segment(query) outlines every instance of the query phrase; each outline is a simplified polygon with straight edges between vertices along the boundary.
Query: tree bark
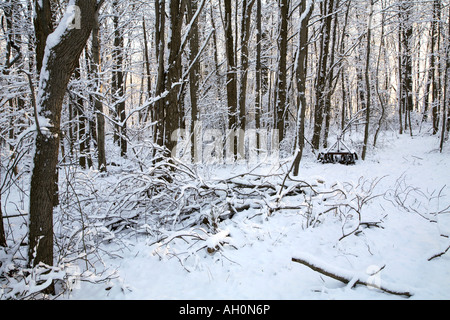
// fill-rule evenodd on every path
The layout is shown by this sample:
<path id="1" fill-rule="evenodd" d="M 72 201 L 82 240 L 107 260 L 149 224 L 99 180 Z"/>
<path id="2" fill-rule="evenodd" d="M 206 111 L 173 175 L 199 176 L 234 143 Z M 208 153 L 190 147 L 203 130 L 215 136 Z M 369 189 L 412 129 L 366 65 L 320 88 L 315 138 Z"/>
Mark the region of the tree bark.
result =
<path id="1" fill-rule="evenodd" d="M 309 8 L 306 5 L 306 0 L 301 0 L 301 19 L 299 25 L 299 41 L 296 65 L 297 97 L 297 104 L 298 108 L 297 117 L 297 143 L 293 172 L 294 176 L 298 176 L 299 172 L 299 168 L 305 142 L 305 138 L 304 134 L 305 128 L 306 98 L 305 92 L 306 88 L 307 63 L 308 51 L 308 27 L 309 19 L 312 13 L 314 4 L 310 4 Z"/>
<path id="2" fill-rule="evenodd" d="M 381 113 L 378 120 L 378 125 L 375 131 L 373 142 L 373 146 L 375 147 L 377 142 L 378 135 L 381 129 L 382 123 L 385 117 L 386 109 L 386 93 L 384 93 L 388 91 L 388 72 L 385 73 L 384 82 L 383 93 L 380 92 L 380 87 L 379 80 L 380 76 L 379 74 L 380 62 L 383 55 L 385 67 L 385 71 L 387 67 L 387 54 L 385 46 L 385 22 L 386 16 L 385 18 L 386 13 L 384 11 L 384 7 L 382 7 L 381 20 L 380 43 L 377 60 L 376 73 L 375 78 L 376 76 L 376 81 L 375 88 L 379 104 L 381 109 Z"/>
<path id="3" fill-rule="evenodd" d="M 32 171 L 30 195 L 29 248 L 28 255 L 28 261 L 31 266 L 35 266 L 41 262 L 48 265 L 53 265 L 53 203 L 57 172 L 57 168 L 60 140 L 60 123 L 63 98 L 70 78 L 79 60 L 80 55 L 85 46 L 93 27 L 94 16 L 98 9 L 97 0 L 76 0 L 75 4 L 80 10 L 80 28 L 70 28 L 64 18 L 60 23 L 54 34 L 49 35 L 42 60 L 42 70 L 40 77 L 39 93 L 37 99 L 39 125 L 40 129 L 37 134 L 35 143 L 34 166 Z M 36 29 L 38 39 L 42 36 Z"/>
<path id="4" fill-rule="evenodd" d="M 98 170 L 101 172 L 106 172 L 107 168 L 106 163 L 105 138 L 105 121 L 103 113 L 103 105 L 101 101 L 100 95 L 102 90 L 101 86 L 100 73 L 100 65 L 101 65 L 99 33 L 99 29 L 98 12 L 97 11 L 92 32 L 92 49 L 91 47 L 92 62 L 91 71 L 94 78 L 95 88 L 96 93 L 93 98 L 94 103 L 94 107 L 96 114 L 97 143 L 98 159 Z"/>
<path id="5" fill-rule="evenodd" d="M 427 80 L 425 85 L 424 102 L 423 106 L 424 106 L 422 122 L 428 120 L 428 112 L 430 109 L 430 105 L 433 105 L 435 101 L 434 100 L 434 90 L 429 88 L 433 88 L 436 86 L 435 77 L 436 72 L 435 71 L 436 67 L 435 66 L 436 54 L 435 50 L 438 25 L 438 20 L 437 9 L 439 0 L 433 0 L 433 11 L 429 39 L 430 52 L 429 55 L 429 64 L 427 72 Z M 433 97 L 430 103 L 430 93 L 433 93 Z"/>
<path id="6" fill-rule="evenodd" d="M 443 118 L 442 121 L 442 125 L 440 141 L 440 151 L 442 154 L 445 137 L 448 130 L 449 122 L 448 124 L 449 118 L 448 114 L 449 92 L 449 83 L 450 61 L 450 28 L 448 28 L 447 41 L 445 51 L 446 55 L 445 59 L 446 59 L 445 65 L 444 76 L 443 110 L 442 114 Z M 450 23 L 450 14 L 449 15 L 449 21 Z M 448 12 L 450 13 L 450 8 Z"/>
<path id="7" fill-rule="evenodd" d="M 434 80 L 432 83 L 432 114 L 433 134 L 437 133 L 439 129 L 439 110 L 440 105 L 439 92 L 440 88 L 439 81 L 439 70 L 438 66 L 440 65 L 440 57 L 439 53 L 440 49 L 440 37 L 441 39 L 440 23 L 439 23 L 441 15 L 441 1 L 435 1 L 433 4 L 433 21 L 437 21 L 435 38 L 436 40 L 436 46 L 433 53 L 435 65 L 436 66 L 433 72 L 435 72 L 434 77 L 433 75 Z"/>
<path id="8" fill-rule="evenodd" d="M 400 56 L 399 61 L 399 75 L 400 79 L 399 86 L 399 110 L 400 126 L 402 126 L 402 122 L 401 118 L 403 113 L 405 115 L 404 122 L 404 130 L 409 126 L 410 132 L 412 136 L 412 131 L 410 118 L 410 114 L 413 108 L 413 91 L 412 68 L 412 50 L 411 50 L 413 31 L 412 22 L 410 17 L 413 4 L 410 0 L 403 0 L 400 4 L 400 9 L 399 18 L 400 22 L 399 33 L 399 52 Z M 400 134 L 403 134 L 403 128 L 400 128 Z"/>
<path id="9" fill-rule="evenodd" d="M 231 130 L 236 130 L 238 123 L 237 96 L 237 80 L 235 60 L 235 55 L 232 22 L 232 7 L 231 0 L 224 0 L 225 12 L 225 40 L 227 64 L 227 73 L 226 77 L 227 81 L 227 95 L 228 117 L 228 128 Z M 237 142 L 234 138 L 234 134 L 232 132 L 230 139 L 232 139 L 233 151 L 234 157 L 238 156 Z"/>
<path id="10" fill-rule="evenodd" d="M 261 54 L 262 28 L 262 15 L 261 0 L 257 0 L 256 17 L 257 38 L 256 55 L 256 75 L 255 79 L 256 83 L 255 94 L 255 118 L 256 140 L 256 148 L 259 153 L 260 147 L 260 133 L 258 132 L 261 127 L 262 101 L 262 77 Z"/>
<path id="11" fill-rule="evenodd" d="M 1 192 L 0 193 L 0 246 L 5 247 L 7 247 L 7 244 L 5 231 L 4 227 L 2 209 Z M 1 165 L 0 168 L 0 186 L 1 184 L 1 179 L 2 175 L 1 170 Z M 0 143 L 0 152 L 2 147 Z"/>
<path id="12" fill-rule="evenodd" d="M 330 13 L 334 7 L 334 0 L 326 0 L 321 4 L 322 8 L 323 23 L 322 28 L 322 32 L 320 48 L 319 65 L 317 69 L 317 75 L 315 87 L 316 95 L 316 100 L 314 114 L 314 122 L 312 144 L 314 149 L 319 149 L 320 143 L 320 139 L 324 114 L 325 100 L 328 88 L 326 84 L 327 64 L 330 43 L 331 23 L 333 15 Z"/>
<path id="13" fill-rule="evenodd" d="M 191 34 L 189 43 L 190 47 L 189 57 L 189 61 L 192 66 L 189 72 L 189 85 L 191 108 L 191 122 L 190 126 L 191 130 L 191 155 L 192 163 L 196 163 L 201 160 L 200 150 L 198 144 L 198 133 L 196 126 L 199 120 L 198 99 L 198 94 L 200 74 L 200 62 L 196 59 L 199 52 L 199 43 L 198 24 L 194 23 L 191 28 Z M 191 21 L 198 7 L 198 0 L 187 0 L 187 16 L 189 21 Z"/>
<path id="14" fill-rule="evenodd" d="M 369 4 L 369 13 L 367 29 L 366 57 L 365 72 L 365 85 L 366 91 L 365 95 L 366 99 L 365 108 L 366 106 L 366 112 L 364 138 L 362 153 L 361 158 L 365 160 L 367 150 L 369 131 L 370 118 L 371 96 L 370 79 L 369 68 L 370 64 L 371 30 L 372 26 L 373 4 L 373 0 L 371 0 Z"/>
<path id="15" fill-rule="evenodd" d="M 169 11 L 171 34 L 168 44 L 169 53 L 167 74 L 166 89 L 168 93 L 164 103 L 165 113 L 164 124 L 165 122 L 164 135 L 164 144 L 168 151 L 167 157 L 175 150 L 177 143 L 176 137 L 174 135 L 180 127 L 182 117 L 181 116 L 181 102 L 178 97 L 181 78 L 182 74 L 181 55 L 181 29 L 182 29 L 185 6 L 187 0 L 171 0 L 169 6 Z"/>
<path id="16" fill-rule="evenodd" d="M 165 56 L 165 18 L 166 14 L 165 7 L 165 0 L 155 0 L 155 51 L 158 62 L 158 66 L 157 79 L 155 92 L 156 98 L 162 95 L 165 89 L 165 83 L 166 79 L 164 58 Z M 156 130 L 154 140 L 158 145 L 163 146 L 164 144 L 164 134 L 165 120 L 164 99 L 159 99 L 155 104 L 155 118 L 151 121 L 157 121 Z"/>
<path id="17" fill-rule="evenodd" d="M 249 55 L 248 45 L 250 34 L 251 11 L 255 0 L 250 0 L 250 2 L 244 0 L 242 6 L 243 9 L 241 25 L 241 77 L 240 81 L 239 104 L 239 128 L 245 132 L 246 128 L 247 118 L 246 102 L 247 88 L 249 62 L 248 53 Z M 240 137 L 241 143 L 242 145 L 244 136 Z"/>
<path id="18" fill-rule="evenodd" d="M 116 121 L 121 125 L 116 125 L 116 129 L 114 137 L 114 141 L 117 142 L 120 147 L 122 157 L 125 157 L 127 153 L 126 127 L 125 94 L 125 78 L 123 68 L 124 61 L 123 57 L 124 53 L 124 40 L 123 31 L 119 24 L 119 17 L 120 15 L 119 10 L 119 5 L 117 1 L 113 1 L 112 6 L 115 11 L 113 16 L 114 32 L 114 48 L 112 58 L 114 62 L 114 66 L 112 82 L 112 91 L 115 101 Z"/>
<path id="19" fill-rule="evenodd" d="M 278 131 L 279 141 L 283 140 L 285 133 L 285 114 L 287 106 L 287 66 L 287 54 L 288 32 L 289 0 L 279 0 L 280 18 L 280 28 L 278 42 L 278 47 L 279 53 L 278 60 L 277 85 L 276 87 L 277 91 L 275 105 L 276 110 L 275 115 L 276 120 L 275 123 L 275 127 Z"/>
<path id="20" fill-rule="evenodd" d="M 151 77 L 150 68 L 150 62 L 148 45 L 147 32 L 145 21 L 145 19 L 143 16 L 142 21 L 143 34 L 144 42 L 144 59 L 147 83 L 147 98 L 150 99 L 152 95 Z M 148 119 L 148 110 L 146 110 L 140 113 L 140 121 L 146 122 Z M 154 116 L 154 108 L 150 107 L 150 117 L 153 122 Z"/>
<path id="21" fill-rule="evenodd" d="M 78 123 L 79 150 L 80 151 L 79 160 L 79 165 L 84 169 L 92 167 L 92 160 L 90 154 L 90 136 L 88 124 L 88 118 L 87 120 L 84 104 L 84 100 L 81 95 L 71 94 L 71 103 L 73 103 L 73 108 L 78 119 L 77 123 Z M 74 79 L 79 83 L 81 82 L 81 78 L 80 65 L 78 64 L 74 71 Z"/>
<path id="22" fill-rule="evenodd" d="M 333 31 L 332 36 L 330 40 L 331 44 L 330 60 L 329 64 L 330 68 L 327 69 L 327 73 L 326 77 L 327 85 L 328 90 L 327 90 L 324 102 L 325 122 L 324 134 L 323 141 L 323 147 L 326 148 L 328 147 L 328 140 L 329 130 L 331 119 L 331 99 L 333 92 L 333 82 L 335 79 L 334 73 L 335 65 L 334 60 L 335 62 L 336 37 L 338 26 L 337 28 L 338 21 L 338 17 L 337 13 L 333 13 Z M 336 6 L 339 6 L 339 1 L 337 1 Z M 334 12 L 335 10 L 333 7 L 332 11 Z"/>
<path id="23" fill-rule="evenodd" d="M 35 34 L 36 44 L 36 65 L 37 73 L 39 74 L 41 70 L 42 66 L 42 62 L 44 55 L 45 48 L 47 37 L 49 34 L 53 32 L 53 17 L 51 7 L 50 0 L 34 0 L 34 6 L 35 10 L 34 21 Z"/>
<path id="24" fill-rule="evenodd" d="M 292 261 L 302 264 L 315 271 L 346 284 L 353 283 L 353 286 L 358 285 L 362 285 L 378 289 L 384 292 L 395 295 L 405 296 L 409 298 L 413 295 L 411 292 L 399 290 L 395 288 L 391 288 L 387 285 L 380 286 L 382 284 L 373 283 L 369 275 L 358 275 L 348 271 L 344 269 L 338 268 L 334 266 L 329 265 L 312 257 L 307 256 L 307 257 L 298 256 L 292 258 Z M 379 273 L 382 268 L 378 271 Z"/>

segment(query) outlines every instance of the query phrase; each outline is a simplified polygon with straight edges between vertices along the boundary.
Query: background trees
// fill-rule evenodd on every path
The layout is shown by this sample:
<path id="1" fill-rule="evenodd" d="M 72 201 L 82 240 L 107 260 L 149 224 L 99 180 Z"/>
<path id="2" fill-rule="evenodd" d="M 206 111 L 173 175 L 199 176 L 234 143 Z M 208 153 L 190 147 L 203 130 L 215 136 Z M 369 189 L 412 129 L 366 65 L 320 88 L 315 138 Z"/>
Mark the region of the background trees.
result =
<path id="1" fill-rule="evenodd" d="M 179 156 L 190 154 L 191 158 L 200 161 L 204 158 L 202 145 L 197 138 L 210 128 L 224 129 L 221 145 L 232 144 L 235 159 L 250 159 L 249 129 L 258 128 L 257 142 L 270 141 L 277 133 L 283 156 L 293 155 L 298 141 L 302 141 L 314 151 L 328 146 L 328 139 L 334 139 L 339 130 L 367 128 L 360 140 L 353 141 L 360 154 L 370 153 L 368 140 L 383 127 L 396 126 L 402 134 L 405 129 L 423 128 L 415 119 L 419 113 L 425 122 L 431 114 L 434 135 L 442 128 L 438 123 L 444 108 L 445 55 L 441 54 L 446 46 L 446 2 L 376 1 L 371 5 L 359 0 L 295 1 L 281 0 L 276 3 L 267 1 L 157 1 L 150 3 L 116 1 L 106 5 L 99 18 L 101 33 L 93 39 L 90 51 L 85 51 L 86 59 L 80 63 L 81 76 L 89 72 L 91 97 L 97 106 L 87 107 L 87 113 L 94 114 L 100 119 L 89 118 L 85 134 L 79 114 L 77 128 L 84 135 L 92 135 L 91 154 L 102 154 L 97 135 L 101 138 L 102 118 L 106 118 L 105 137 L 113 132 L 122 157 L 127 156 L 127 144 L 132 143 L 135 133 L 147 135 L 158 145 L 166 147 L 170 152 L 183 141 Z M 302 71 L 296 66 L 301 36 L 306 30 L 308 38 L 301 40 L 306 46 Z M 298 28 L 303 6 L 314 8 L 308 24 Z M 301 114 L 297 94 L 299 88 L 304 94 L 304 121 L 298 121 Z M 304 138 L 298 138 L 300 123 L 304 123 Z M 199 132 L 193 135 L 196 122 Z"/>

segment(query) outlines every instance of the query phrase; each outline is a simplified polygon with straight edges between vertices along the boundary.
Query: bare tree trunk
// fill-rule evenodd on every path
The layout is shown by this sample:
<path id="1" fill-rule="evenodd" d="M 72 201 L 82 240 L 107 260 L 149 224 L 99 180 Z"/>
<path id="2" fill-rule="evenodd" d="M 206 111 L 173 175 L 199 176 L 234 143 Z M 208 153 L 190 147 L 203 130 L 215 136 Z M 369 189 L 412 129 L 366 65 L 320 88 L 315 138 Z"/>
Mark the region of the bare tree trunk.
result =
<path id="1" fill-rule="evenodd" d="M 412 66 L 411 45 L 413 33 L 412 22 L 410 17 L 413 4 L 410 0 L 403 0 L 400 4 L 400 9 L 399 18 L 400 22 L 399 35 L 399 75 L 400 81 L 398 91 L 399 89 L 399 117 L 401 127 L 402 125 L 402 112 L 405 116 L 404 122 L 405 130 L 409 124 L 411 136 L 412 134 L 412 130 L 410 120 L 410 114 L 413 108 L 413 95 Z M 402 126 L 400 129 L 400 134 L 404 133 Z"/>
<path id="2" fill-rule="evenodd" d="M 0 235 L 0 246 L 5 247 L 7 247 L 7 243 L 5 233 L 4 225 L 3 221 L 3 217 L 1 207 L 1 198 L 0 200 Z"/>
<path id="3" fill-rule="evenodd" d="M 405 29 L 403 29 L 404 35 L 403 37 L 404 45 L 403 44 L 405 54 L 404 67 L 405 76 L 404 77 L 405 113 L 405 130 L 408 125 L 409 126 L 411 137 L 412 135 L 411 120 L 411 113 L 413 110 L 413 86 L 412 63 L 412 44 L 413 30 L 412 23 L 410 20 L 411 11 L 412 7 L 412 2 L 405 11 L 406 16 L 405 19 L 407 24 Z"/>
<path id="4" fill-rule="evenodd" d="M 279 0 L 280 18 L 280 28 L 278 42 L 278 48 L 279 52 L 278 61 L 277 84 L 276 89 L 277 91 L 275 105 L 276 110 L 275 115 L 276 116 L 275 127 L 278 131 L 279 141 L 283 140 L 285 133 L 285 114 L 287 106 L 286 102 L 287 100 L 287 66 L 286 68 L 287 60 L 288 27 L 289 4 L 289 0 Z"/>
<path id="5" fill-rule="evenodd" d="M 88 118 L 87 120 L 84 104 L 84 99 L 79 95 L 72 95 L 71 99 L 75 112 L 75 114 L 78 118 L 78 125 L 79 147 L 80 154 L 79 157 L 79 165 L 84 169 L 88 168 L 92 166 L 92 160 L 90 156 L 90 149 L 89 145 L 90 137 L 89 129 L 87 129 L 88 123 Z M 74 78 L 77 82 L 81 82 L 81 78 L 80 65 L 78 64 L 74 71 Z"/>
<path id="6" fill-rule="evenodd" d="M 80 10 L 80 16 L 74 17 L 80 19 L 80 28 L 72 28 L 66 25 L 66 21 L 62 21 L 52 37 L 52 41 L 47 41 L 47 53 L 43 56 L 39 92 L 37 99 L 38 113 L 40 124 L 35 143 L 34 165 L 32 173 L 30 195 L 29 250 L 28 254 L 29 264 L 34 266 L 42 262 L 48 265 L 53 265 L 53 208 L 54 194 L 57 172 L 57 166 L 60 141 L 60 124 L 62 105 L 65 92 L 71 76 L 78 63 L 80 55 L 85 46 L 91 32 L 98 5 L 96 0 L 78 0 L 74 3 Z M 42 37 L 37 28 L 37 38 Z M 44 18 L 43 23 L 48 22 Z"/>
<path id="7" fill-rule="evenodd" d="M 105 139 L 105 120 L 103 114 L 103 105 L 100 99 L 100 95 L 102 90 L 101 86 L 100 73 L 100 49 L 99 32 L 98 11 L 95 17 L 94 26 L 92 32 L 92 49 L 91 47 L 92 62 L 91 71 L 94 78 L 95 88 L 96 93 L 93 98 L 96 115 L 97 140 L 98 162 L 98 167 L 99 171 L 104 172 L 106 171 L 106 162 Z"/>
<path id="8" fill-rule="evenodd" d="M 170 20 L 171 36 L 168 43 L 169 52 L 167 76 L 166 87 L 168 94 L 164 104 L 165 112 L 164 145 L 167 147 L 169 154 L 173 151 L 177 144 L 176 137 L 171 136 L 176 133 L 180 126 L 181 119 L 181 102 L 178 97 L 181 78 L 182 74 L 181 55 L 181 32 L 186 1 L 187 0 L 171 0 L 169 6 L 170 10 L 169 14 Z"/>
<path id="9" fill-rule="evenodd" d="M 232 7 L 231 0 L 224 0 L 225 12 L 225 43 L 226 47 L 227 67 L 227 94 L 228 118 L 228 127 L 231 131 L 237 129 L 238 120 L 237 99 L 237 79 L 235 61 L 235 56 L 233 35 L 232 20 Z M 236 158 L 238 153 L 237 145 L 237 141 L 235 141 L 233 136 L 233 143 L 234 149 L 233 153 Z"/>
<path id="10" fill-rule="evenodd" d="M 403 134 L 402 115 L 403 110 L 404 106 L 403 93 L 403 78 L 402 67 L 403 63 L 402 50 L 402 32 L 401 30 L 402 26 L 401 23 L 399 28 L 398 35 L 398 44 L 399 42 L 398 49 L 398 82 L 397 93 L 398 105 L 399 127 L 399 134 Z M 399 16 L 400 18 L 400 13 Z"/>
<path id="11" fill-rule="evenodd" d="M 436 19 L 435 14 L 436 2 L 440 0 L 434 0 L 433 5 L 433 19 L 431 23 L 431 27 L 429 39 L 430 44 L 429 63 L 427 74 L 427 80 L 425 84 L 424 102 L 423 104 L 424 108 L 422 121 L 426 121 L 428 118 L 428 112 L 430 109 L 430 104 L 429 97 L 431 92 L 430 87 L 435 86 L 435 48 L 437 29 L 437 25 L 438 21 Z M 432 99 L 431 106 L 434 102 Z"/>
<path id="12" fill-rule="evenodd" d="M 165 50 L 165 18 L 166 14 L 165 7 L 165 0 L 155 0 L 155 49 L 158 62 L 158 69 L 156 87 L 155 91 L 156 97 L 160 97 L 163 93 L 165 89 L 165 83 L 166 79 L 164 62 Z M 164 99 L 158 99 L 155 104 L 155 118 L 151 121 L 157 121 L 155 141 L 158 145 L 163 146 L 164 144 L 164 135 L 165 121 Z"/>
<path id="13" fill-rule="evenodd" d="M 326 96 L 324 102 L 325 120 L 325 124 L 323 142 L 323 147 L 327 149 L 329 130 L 331 119 L 331 99 L 333 92 L 333 81 L 335 80 L 334 73 L 335 66 L 334 62 L 335 56 L 336 40 L 337 28 L 338 30 L 337 23 L 338 17 L 337 13 L 334 13 L 335 9 L 333 8 L 332 10 L 334 18 L 333 19 L 333 31 L 332 36 L 330 40 L 331 43 L 330 63 L 329 62 L 330 67 L 327 71 L 327 89 Z M 339 6 L 339 1 L 337 1 L 336 6 Z"/>
<path id="14" fill-rule="evenodd" d="M 323 18 L 320 48 L 319 65 L 317 69 L 317 75 L 315 87 L 316 87 L 316 100 L 314 114 L 314 123 L 312 143 L 314 149 L 319 149 L 320 143 L 320 139 L 324 114 L 324 110 L 327 87 L 326 76 L 328 55 L 329 53 L 331 26 L 332 17 L 331 12 L 334 5 L 334 0 L 325 0 L 321 5 L 321 13 Z"/>
<path id="15" fill-rule="evenodd" d="M 369 72 L 370 60 L 371 34 L 372 22 L 373 8 L 374 0 L 371 0 L 369 4 L 369 13 L 367 29 L 366 57 L 365 72 L 365 81 L 366 93 L 365 95 L 366 99 L 365 108 L 366 106 L 366 111 L 364 139 L 362 152 L 361 159 L 365 160 L 367 149 L 369 133 L 370 116 L 371 104 L 371 97 L 370 76 Z"/>
<path id="16" fill-rule="evenodd" d="M 213 9 L 213 5 L 211 5 L 210 10 L 210 17 L 211 25 L 213 29 L 213 46 L 214 56 L 215 72 L 217 84 L 217 93 L 218 101 L 222 103 L 222 97 L 221 92 L 222 82 L 220 76 L 219 68 L 220 68 L 219 64 L 218 53 L 217 36 L 214 18 Z"/>
<path id="17" fill-rule="evenodd" d="M 375 148 L 377 141 L 378 135 L 381 129 L 382 123 L 385 117 L 386 109 L 386 102 L 385 93 L 382 94 L 380 93 L 379 74 L 379 70 L 382 53 L 383 52 L 385 68 L 387 64 L 387 56 L 385 45 L 385 30 L 384 32 L 385 26 L 385 12 L 383 11 L 381 15 L 381 23 L 380 40 L 380 44 L 378 54 L 376 69 L 376 81 L 375 88 L 379 104 L 381 109 L 381 113 L 378 121 L 378 125 L 375 132 L 373 141 L 373 145 Z M 388 90 L 388 75 L 386 71 L 385 78 L 385 84 L 383 90 L 385 92 Z M 381 10 L 385 9 L 383 6 Z"/>
<path id="18" fill-rule="evenodd" d="M 149 52 L 147 34 L 147 30 L 145 22 L 145 18 L 143 16 L 142 20 L 142 24 L 144 41 L 144 59 L 146 75 L 147 91 L 147 98 L 149 99 L 152 95 L 151 75 L 150 68 L 150 63 Z M 146 110 L 140 114 L 140 121 L 146 122 L 148 119 L 149 111 L 148 109 Z M 154 111 L 154 107 L 150 107 L 150 117 L 152 120 L 155 119 Z M 143 81 L 144 76 L 142 79 L 142 85 L 144 80 Z"/>
<path id="19" fill-rule="evenodd" d="M 198 90 L 200 74 L 200 64 L 197 58 L 199 51 L 199 43 L 198 24 L 194 23 L 191 30 L 190 45 L 189 64 L 192 65 L 189 75 L 191 110 L 191 158 L 193 163 L 197 162 L 201 159 L 200 150 L 198 144 L 198 134 L 196 126 L 199 120 L 198 99 Z M 187 16 L 189 21 L 191 21 L 198 7 L 198 0 L 187 0 Z"/>
<path id="20" fill-rule="evenodd" d="M 1 192 L 0 193 L 0 246 L 3 247 L 7 247 L 7 244 L 5 231 L 4 227 L 2 209 Z M 1 169 L 1 165 L 0 168 L 0 186 L 1 184 L 1 176 L 2 178 Z M 0 142 L 0 152 L 2 146 Z"/>
<path id="21" fill-rule="evenodd" d="M 35 34 L 36 44 L 36 65 L 37 73 L 39 74 L 41 70 L 42 66 L 42 62 L 44 55 L 45 47 L 48 35 L 53 32 L 53 17 L 51 7 L 50 0 L 34 0 L 34 6 L 35 10 L 34 21 Z"/>
<path id="22" fill-rule="evenodd" d="M 261 127 L 261 116 L 262 112 L 261 108 L 262 104 L 262 96 L 261 91 L 262 87 L 261 83 L 262 77 L 261 54 L 262 28 L 262 15 L 261 0 L 257 0 L 256 17 L 257 38 L 256 55 L 256 72 L 255 105 L 255 119 L 256 139 L 256 149 L 259 150 L 260 148 L 260 133 L 258 132 Z"/>
<path id="23" fill-rule="evenodd" d="M 439 113 L 440 101 L 439 92 L 440 88 L 439 81 L 439 74 L 438 69 L 440 68 L 435 68 L 434 73 L 435 71 L 434 77 L 433 75 L 434 80 L 432 84 L 432 114 L 433 134 L 437 133 L 439 129 Z M 441 39 L 440 23 L 439 23 L 441 15 L 441 4 L 440 6 L 441 1 L 435 1 L 433 4 L 433 21 L 437 21 L 436 40 L 436 46 L 434 50 L 433 54 L 435 58 L 435 66 L 440 66 L 440 58 L 439 54 L 440 48 L 440 37 Z M 436 76 L 436 72 L 438 73 Z"/>
<path id="24" fill-rule="evenodd" d="M 297 97 L 297 104 L 298 108 L 297 117 L 297 144 L 294 162 L 293 174 L 298 177 L 300 163 L 302 156 L 304 145 L 305 137 L 304 133 L 305 129 L 306 96 L 305 97 L 307 68 L 308 46 L 308 23 L 313 10 L 313 4 L 309 3 L 308 8 L 306 5 L 306 0 L 302 0 L 300 9 L 301 15 L 301 19 L 299 23 L 299 41 L 296 65 Z"/>
<path id="25" fill-rule="evenodd" d="M 449 118 L 448 114 L 449 92 L 449 86 L 450 58 L 450 28 L 448 28 L 447 42 L 445 49 L 445 57 L 446 61 L 445 63 L 444 78 L 443 109 L 442 116 L 443 114 L 442 125 L 440 143 L 440 151 L 442 154 L 443 146 L 446 134 L 448 130 L 449 122 L 448 124 Z M 449 10 L 448 25 L 450 25 L 450 8 Z"/>
<path id="26" fill-rule="evenodd" d="M 2 25 L 6 38 L 5 62 L 2 68 L 2 74 L 6 79 L 10 78 L 10 71 L 15 64 L 20 65 L 23 61 L 23 55 L 21 51 L 21 47 L 17 44 L 21 43 L 19 32 L 17 31 L 19 19 L 15 19 L 16 17 L 22 9 L 18 0 L 9 0 L 2 7 L 4 14 L 2 17 Z M 7 102 L 11 111 L 11 112 L 20 111 L 24 106 L 24 102 L 22 97 L 12 95 Z M 16 134 L 16 129 L 14 123 L 16 117 L 12 116 L 10 119 L 9 138 L 13 140 Z M 16 176 L 18 173 L 18 167 L 14 166 L 13 171 Z M 15 159 L 16 153 L 12 152 L 11 157 Z M 14 146 L 10 144 L 10 151 L 14 150 Z M 14 48 L 15 55 L 11 56 Z"/>
<path id="27" fill-rule="evenodd" d="M 347 98 L 347 94 L 345 84 L 346 73 L 343 66 L 344 62 L 342 61 L 340 62 L 341 88 L 342 99 L 341 114 L 341 130 L 344 130 L 345 127 L 346 111 L 348 104 Z M 348 22 L 348 18 L 351 6 L 351 1 L 347 1 L 347 7 L 345 15 L 344 24 L 341 33 L 340 51 L 339 54 L 343 57 L 345 54 L 345 41 L 347 29 Z"/>
<path id="28" fill-rule="evenodd" d="M 123 31 L 119 23 L 120 10 L 117 0 L 112 2 L 112 5 L 115 11 L 113 16 L 114 32 L 114 46 L 113 55 L 114 67 L 112 83 L 113 93 L 115 101 L 116 121 L 120 123 L 120 126 L 116 126 L 116 131 L 114 137 L 115 142 L 117 142 L 121 150 L 121 156 L 125 157 L 127 153 L 126 126 L 125 96 L 125 78 L 123 70 L 124 60 L 124 40 Z"/>
<path id="29" fill-rule="evenodd" d="M 256 0 L 250 0 L 250 2 L 244 0 L 242 5 L 243 9 L 241 25 L 241 76 L 239 98 L 239 126 L 244 132 L 246 129 L 247 116 L 246 105 L 247 84 L 248 76 L 249 59 L 248 56 L 248 44 L 250 36 L 250 31 L 251 13 L 253 5 Z M 243 136 L 238 138 L 242 141 L 239 143 L 243 143 Z"/>

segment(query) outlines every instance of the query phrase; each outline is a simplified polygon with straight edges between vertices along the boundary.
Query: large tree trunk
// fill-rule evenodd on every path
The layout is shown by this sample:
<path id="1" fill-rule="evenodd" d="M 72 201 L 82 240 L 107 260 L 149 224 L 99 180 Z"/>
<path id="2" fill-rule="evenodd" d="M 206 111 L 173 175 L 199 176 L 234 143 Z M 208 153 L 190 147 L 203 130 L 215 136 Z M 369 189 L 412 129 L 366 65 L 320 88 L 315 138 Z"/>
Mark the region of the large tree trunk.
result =
<path id="1" fill-rule="evenodd" d="M 275 105 L 276 110 L 275 115 L 276 120 L 275 123 L 275 127 L 278 131 L 279 141 L 283 140 L 284 136 L 285 122 L 285 114 L 287 106 L 286 104 L 287 98 L 287 54 L 288 32 L 289 0 L 279 0 L 280 18 L 280 28 L 278 42 L 278 51 L 279 49 L 277 80 L 276 89 L 277 91 Z"/>
<path id="2" fill-rule="evenodd" d="M 42 70 L 40 75 L 39 92 L 37 99 L 38 119 L 38 131 L 35 143 L 34 166 L 32 171 L 30 195 L 29 249 L 29 264 L 33 266 L 41 262 L 48 265 L 53 265 L 53 208 L 60 140 L 60 123 L 63 98 L 70 78 L 79 60 L 80 55 L 85 46 L 93 27 L 94 20 L 98 5 L 96 0 L 78 0 L 74 3 L 80 10 L 80 16 L 74 17 L 80 20 L 80 28 L 72 28 L 66 19 L 70 14 L 64 16 L 55 32 L 48 37 L 42 61 Z M 37 38 L 41 37 L 38 30 Z"/>
<path id="3" fill-rule="evenodd" d="M 175 134 L 180 127 L 181 117 L 181 102 L 178 97 L 179 89 L 181 85 L 182 68 L 181 61 L 181 31 L 183 23 L 183 18 L 185 7 L 185 0 L 170 0 L 169 10 L 171 34 L 168 44 L 169 52 L 166 88 L 168 94 L 164 104 L 165 112 L 164 144 L 167 148 L 169 153 L 168 156 L 174 151 L 177 144 Z"/>

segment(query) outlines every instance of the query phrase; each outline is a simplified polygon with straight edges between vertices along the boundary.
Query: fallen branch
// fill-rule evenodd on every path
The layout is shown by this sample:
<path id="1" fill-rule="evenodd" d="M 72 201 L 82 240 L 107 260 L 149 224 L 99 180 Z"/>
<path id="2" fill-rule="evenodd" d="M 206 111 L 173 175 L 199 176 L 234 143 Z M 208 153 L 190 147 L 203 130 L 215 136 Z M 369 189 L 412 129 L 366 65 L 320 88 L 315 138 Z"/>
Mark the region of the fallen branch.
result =
<path id="1" fill-rule="evenodd" d="M 429 258 L 428 261 L 430 261 L 443 255 L 450 249 L 450 246 L 448 246 L 443 252 L 436 254 Z"/>
<path id="2" fill-rule="evenodd" d="M 346 284 L 351 283 L 352 287 L 356 285 L 362 285 L 378 289 L 382 291 L 390 294 L 411 297 L 413 294 L 408 291 L 405 291 L 392 288 L 389 286 L 383 286 L 378 283 L 374 283 L 373 275 L 364 274 L 350 271 L 333 266 L 319 260 L 307 254 L 302 254 L 301 256 L 293 257 L 292 261 L 302 264 L 317 272 Z"/>

